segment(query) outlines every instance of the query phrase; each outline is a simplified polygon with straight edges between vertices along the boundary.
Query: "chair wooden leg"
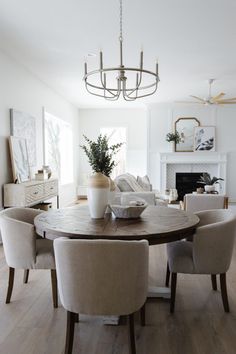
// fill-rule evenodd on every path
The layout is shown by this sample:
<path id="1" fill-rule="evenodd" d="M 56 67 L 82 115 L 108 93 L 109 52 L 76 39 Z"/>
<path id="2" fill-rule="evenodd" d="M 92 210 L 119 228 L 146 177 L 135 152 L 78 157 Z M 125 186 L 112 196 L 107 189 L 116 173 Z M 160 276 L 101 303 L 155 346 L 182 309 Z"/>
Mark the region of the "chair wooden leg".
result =
<path id="1" fill-rule="evenodd" d="M 6 304 L 10 303 L 13 287 L 14 283 L 14 279 L 15 269 L 10 267 L 9 268 L 9 276 L 8 287 L 6 299 Z"/>
<path id="2" fill-rule="evenodd" d="M 75 316 L 76 314 L 72 312 L 68 311 L 67 312 L 67 323 L 66 336 L 65 353 L 66 354 L 72 354 L 73 344 L 74 334 L 75 320 Z"/>
<path id="3" fill-rule="evenodd" d="M 215 291 L 217 291 L 217 279 L 216 274 L 211 274 L 212 289 Z"/>
<path id="4" fill-rule="evenodd" d="M 25 284 L 29 283 L 28 282 L 29 274 L 29 269 L 25 269 L 24 271 L 23 282 Z"/>
<path id="5" fill-rule="evenodd" d="M 170 271 L 168 261 L 167 263 L 166 275 L 166 279 L 165 286 L 168 287 L 169 287 L 169 281 L 170 275 Z"/>
<path id="6" fill-rule="evenodd" d="M 136 354 L 135 336 L 134 325 L 134 314 L 130 314 L 129 317 L 129 336 L 130 342 L 129 340 L 130 348 L 130 354 Z"/>
<path id="7" fill-rule="evenodd" d="M 220 279 L 221 293 L 223 304 L 225 312 L 229 312 L 229 307 L 227 291 L 226 280 L 226 273 L 222 273 L 224 274 L 220 274 Z"/>
<path id="8" fill-rule="evenodd" d="M 145 326 L 145 321 L 146 323 L 145 317 L 146 319 L 145 312 L 145 302 L 143 306 L 142 306 L 140 310 L 141 322 L 141 326 Z"/>
<path id="9" fill-rule="evenodd" d="M 174 313 L 175 303 L 176 292 L 177 278 L 177 273 L 172 273 L 171 276 L 171 294 L 170 309 L 170 313 Z"/>
<path id="10" fill-rule="evenodd" d="M 53 304 L 54 308 L 57 308 L 58 306 L 58 297 L 57 282 L 57 278 L 56 271 L 55 269 L 51 269 L 51 280 L 52 292 Z"/>

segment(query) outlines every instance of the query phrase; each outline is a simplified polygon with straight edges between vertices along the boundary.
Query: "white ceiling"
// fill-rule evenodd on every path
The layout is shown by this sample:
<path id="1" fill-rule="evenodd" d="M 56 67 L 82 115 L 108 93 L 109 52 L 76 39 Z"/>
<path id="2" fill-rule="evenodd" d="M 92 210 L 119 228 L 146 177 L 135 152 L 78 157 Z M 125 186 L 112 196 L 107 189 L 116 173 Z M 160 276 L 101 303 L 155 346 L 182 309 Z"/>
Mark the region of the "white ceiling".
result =
<path id="1" fill-rule="evenodd" d="M 144 47 L 144 67 L 154 70 L 157 56 L 159 60 L 160 85 L 157 93 L 149 99 L 142 100 L 137 103 L 157 102 L 172 102 L 176 100 L 186 100 L 190 94 L 206 97 L 208 92 L 207 78 L 217 78 L 213 86 L 213 95 L 223 91 L 230 97 L 236 96 L 236 0 L 145 0 L 124 0 L 124 63 L 132 66 L 138 65 L 140 46 Z M 118 47 L 119 25 L 119 0 L 113 0 L 0 0 L 0 48 L 21 63 L 39 78 L 76 105 L 80 107 L 103 106 L 107 102 L 100 98 L 96 98 L 86 93 L 82 80 L 85 56 L 89 53 L 97 53 L 101 47 L 104 53 L 104 65 L 118 65 L 119 57 Z M 88 59 L 89 68 L 98 68 L 98 57 Z M 108 103 L 113 105 L 138 106 L 136 102 L 124 102 L 121 98 L 118 103 Z"/>

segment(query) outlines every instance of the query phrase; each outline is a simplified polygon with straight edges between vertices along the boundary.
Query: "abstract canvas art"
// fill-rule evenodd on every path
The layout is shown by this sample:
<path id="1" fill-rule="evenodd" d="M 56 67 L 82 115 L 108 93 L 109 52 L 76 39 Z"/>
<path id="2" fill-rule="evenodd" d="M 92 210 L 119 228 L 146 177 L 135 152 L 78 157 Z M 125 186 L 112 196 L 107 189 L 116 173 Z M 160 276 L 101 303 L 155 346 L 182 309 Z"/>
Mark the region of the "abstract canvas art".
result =
<path id="1" fill-rule="evenodd" d="M 28 152 L 29 163 L 30 167 L 32 167 L 36 166 L 37 162 L 36 157 L 36 122 L 35 118 L 27 113 L 22 112 L 14 109 L 10 109 L 10 125 L 11 131 L 10 131 L 12 136 L 24 139 L 26 139 L 27 148 Z"/>
<path id="2" fill-rule="evenodd" d="M 200 127 L 196 127 L 194 131 L 194 151 L 215 151 L 215 127 L 213 126 L 198 126 Z"/>
<path id="3" fill-rule="evenodd" d="M 29 165 L 27 148 L 26 139 L 24 139 L 16 137 L 11 136 L 9 140 L 11 157 L 13 175 L 13 179 L 15 183 L 21 183 L 30 180 L 30 170 Z"/>

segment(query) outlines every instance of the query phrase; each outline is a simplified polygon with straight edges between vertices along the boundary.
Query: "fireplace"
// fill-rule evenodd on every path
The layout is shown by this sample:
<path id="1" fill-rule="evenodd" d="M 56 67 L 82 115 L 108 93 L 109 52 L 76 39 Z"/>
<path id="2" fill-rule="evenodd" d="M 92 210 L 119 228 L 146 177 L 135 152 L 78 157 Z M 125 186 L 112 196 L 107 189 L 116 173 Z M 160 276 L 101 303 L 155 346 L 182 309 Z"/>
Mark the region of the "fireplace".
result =
<path id="1" fill-rule="evenodd" d="M 203 172 L 192 173 L 184 172 L 182 173 L 176 173 L 176 188 L 178 192 L 178 200 L 183 200 L 184 195 L 187 193 L 191 193 L 194 191 L 196 191 L 196 188 L 201 187 L 204 185 L 198 182 L 203 173 Z"/>
<path id="2" fill-rule="evenodd" d="M 212 176 L 219 176 L 224 179 L 224 183 L 220 184 L 220 193 L 225 194 L 227 185 L 227 153 L 221 153 L 215 152 L 209 151 L 211 152 L 188 152 L 184 153 L 180 152 L 166 153 L 162 152 L 158 154 L 158 165 L 157 163 L 158 170 L 154 171 L 152 175 L 150 171 L 152 180 L 155 181 L 154 187 L 158 189 L 160 192 L 164 193 L 166 189 L 171 189 L 176 188 L 176 173 L 182 173 L 186 174 L 191 173 L 199 173 L 199 175 L 206 171 Z M 191 188 L 191 192 L 196 189 L 196 185 Z M 197 180 L 200 178 L 198 176 Z M 183 195 L 180 196 L 183 198 Z"/>

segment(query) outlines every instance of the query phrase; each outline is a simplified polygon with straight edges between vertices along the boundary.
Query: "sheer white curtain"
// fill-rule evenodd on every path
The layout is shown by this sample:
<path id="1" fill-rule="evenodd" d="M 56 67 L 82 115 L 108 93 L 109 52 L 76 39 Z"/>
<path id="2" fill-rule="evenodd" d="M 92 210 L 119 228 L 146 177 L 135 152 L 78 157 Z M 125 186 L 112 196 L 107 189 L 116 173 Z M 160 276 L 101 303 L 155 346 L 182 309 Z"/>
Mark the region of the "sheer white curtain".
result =
<path id="1" fill-rule="evenodd" d="M 103 135 L 107 135 L 107 136 L 109 140 L 109 145 L 113 145 L 119 143 L 124 143 L 119 151 L 115 156 L 114 154 L 114 159 L 117 165 L 115 167 L 112 173 L 111 178 L 113 179 L 117 176 L 126 172 L 126 151 L 127 135 L 127 131 L 126 127 L 102 127 L 99 132 Z"/>
<path id="2" fill-rule="evenodd" d="M 58 177 L 61 184 L 66 184 L 73 183 L 73 141 L 72 126 L 67 122 L 63 120 L 58 118 L 47 112 L 44 112 L 44 161 L 45 165 L 49 165 L 52 171 L 53 177 Z"/>

